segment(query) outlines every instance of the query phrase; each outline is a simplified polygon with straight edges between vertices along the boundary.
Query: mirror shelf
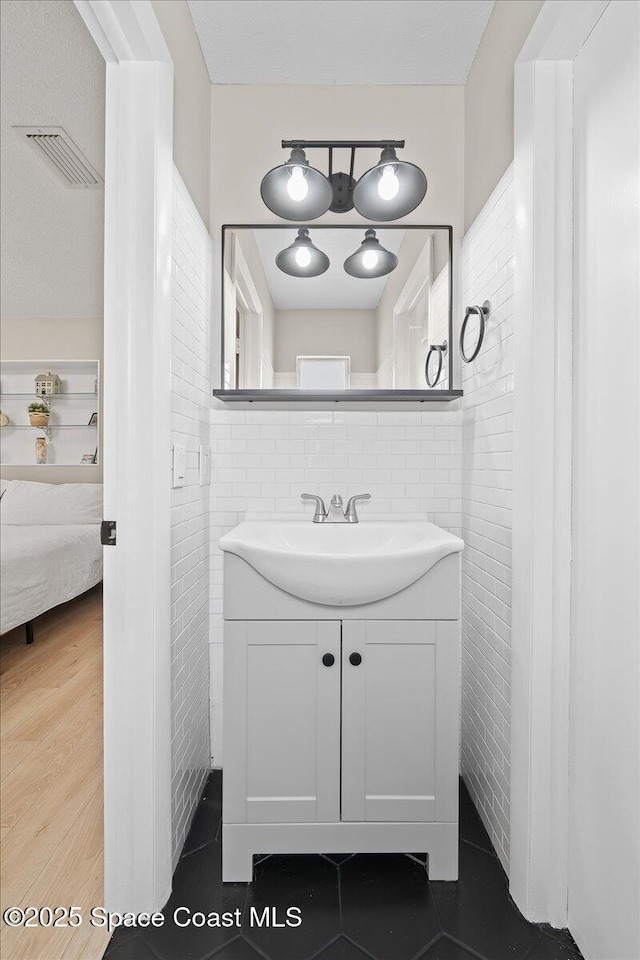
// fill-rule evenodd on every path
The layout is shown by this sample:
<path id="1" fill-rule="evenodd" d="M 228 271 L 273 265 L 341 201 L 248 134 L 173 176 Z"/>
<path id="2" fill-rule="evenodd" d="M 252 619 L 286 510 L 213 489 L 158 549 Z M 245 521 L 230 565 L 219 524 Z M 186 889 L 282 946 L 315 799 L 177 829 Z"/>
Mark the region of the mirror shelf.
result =
<path id="1" fill-rule="evenodd" d="M 342 402 L 417 402 L 421 403 L 430 401 L 447 402 L 460 398 L 463 394 L 463 390 L 443 390 L 433 389 L 423 390 L 399 389 L 387 390 L 383 389 L 359 390 L 352 389 L 339 391 L 333 390 L 322 391 L 287 389 L 219 389 L 213 391 L 213 396 L 226 402 L 317 402 L 337 403 Z"/>

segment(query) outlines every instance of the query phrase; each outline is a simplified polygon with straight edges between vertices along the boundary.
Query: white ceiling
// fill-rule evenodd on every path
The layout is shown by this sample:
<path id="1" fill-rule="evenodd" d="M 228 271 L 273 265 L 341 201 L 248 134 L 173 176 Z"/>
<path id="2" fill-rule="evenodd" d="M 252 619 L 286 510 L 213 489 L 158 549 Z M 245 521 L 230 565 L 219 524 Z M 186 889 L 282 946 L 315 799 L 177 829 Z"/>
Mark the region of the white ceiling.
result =
<path id="1" fill-rule="evenodd" d="M 386 285 L 387 277 L 372 279 L 359 279 L 349 276 L 343 269 L 344 260 L 358 249 L 364 237 L 366 224 L 361 229 L 310 229 L 310 236 L 315 245 L 329 256 L 331 263 L 329 269 L 319 277 L 307 278 L 295 278 L 284 273 L 276 266 L 275 259 L 278 252 L 292 243 L 297 235 L 297 227 L 289 227 L 281 229 L 253 230 L 274 305 L 278 310 L 305 309 L 352 309 L 375 310 Z M 405 233 L 402 229 L 377 231 L 377 236 L 383 246 L 397 255 Z"/>
<path id="2" fill-rule="evenodd" d="M 493 0 L 297 0 L 188 0 L 212 83 L 228 84 L 464 84 L 494 4 Z"/>
<path id="3" fill-rule="evenodd" d="M 104 176 L 105 63 L 71 0 L 4 0 L 0 1 L 2 45 L 1 125 L 2 205 L 2 315 L 10 317 L 100 317 L 103 311 L 103 190 L 69 189 L 49 166 L 12 127 L 16 125 L 63 126 L 94 167 Z"/>

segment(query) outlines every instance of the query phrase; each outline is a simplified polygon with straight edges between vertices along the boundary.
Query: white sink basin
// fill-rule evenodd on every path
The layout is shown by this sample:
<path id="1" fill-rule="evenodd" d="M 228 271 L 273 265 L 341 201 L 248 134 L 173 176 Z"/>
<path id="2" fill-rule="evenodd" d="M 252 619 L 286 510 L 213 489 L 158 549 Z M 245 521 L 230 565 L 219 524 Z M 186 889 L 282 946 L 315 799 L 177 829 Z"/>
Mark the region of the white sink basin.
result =
<path id="1" fill-rule="evenodd" d="M 239 556 L 273 584 L 296 597 L 327 605 L 355 605 L 373 602 L 395 594 L 417 580 L 446 555 L 463 550 L 463 540 L 428 522 L 364 520 L 356 524 L 318 524 L 310 521 L 251 520 L 243 522 L 220 539 L 221 550 Z"/>

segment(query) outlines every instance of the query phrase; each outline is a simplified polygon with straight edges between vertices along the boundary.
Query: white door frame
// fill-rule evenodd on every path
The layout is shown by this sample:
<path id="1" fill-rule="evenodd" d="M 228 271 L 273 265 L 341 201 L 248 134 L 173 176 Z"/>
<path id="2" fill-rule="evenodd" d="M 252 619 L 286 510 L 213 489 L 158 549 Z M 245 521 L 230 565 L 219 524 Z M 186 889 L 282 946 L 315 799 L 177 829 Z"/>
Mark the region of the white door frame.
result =
<path id="1" fill-rule="evenodd" d="M 410 328 L 413 312 L 418 302 L 433 281 L 433 238 L 429 235 L 409 275 L 393 308 L 393 347 L 392 364 L 393 388 L 406 388 L 412 386 L 412 363 L 415 358 Z"/>
<path id="2" fill-rule="evenodd" d="M 104 393 L 104 517 L 117 520 L 117 545 L 104 550 L 104 698 L 105 903 L 109 910 L 140 912 L 161 909 L 171 891 L 170 558 L 170 325 L 173 119 L 173 65 L 150 0 L 74 0 L 78 10 L 106 61 L 105 232 L 104 283 L 105 372 Z"/>
<path id="3" fill-rule="evenodd" d="M 567 926 L 570 600 L 571 566 L 571 450 L 573 282 L 572 97 L 573 60 L 608 4 L 608 0 L 546 0 L 515 65 L 515 152 L 514 161 L 515 259 L 514 418 L 511 778 L 511 825 L 510 892 L 526 919 Z"/>
<path id="4" fill-rule="evenodd" d="M 241 354 L 240 359 L 242 374 L 242 386 L 263 387 L 262 379 L 263 355 L 263 328 L 264 310 L 255 284 L 238 238 L 235 236 L 234 253 L 234 263 L 236 306 L 240 313 L 241 345 Z"/>

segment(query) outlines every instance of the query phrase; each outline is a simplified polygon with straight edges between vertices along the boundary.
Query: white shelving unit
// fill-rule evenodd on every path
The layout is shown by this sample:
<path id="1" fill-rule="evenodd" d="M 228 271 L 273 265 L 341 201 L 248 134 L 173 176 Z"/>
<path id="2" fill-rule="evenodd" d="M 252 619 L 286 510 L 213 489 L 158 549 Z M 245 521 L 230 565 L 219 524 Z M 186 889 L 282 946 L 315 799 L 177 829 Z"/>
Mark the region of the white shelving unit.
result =
<path id="1" fill-rule="evenodd" d="M 100 415 L 100 365 L 98 360 L 13 360 L 0 362 L 0 409 L 9 419 L 9 424 L 0 427 L 0 463 L 4 466 L 36 466 L 35 440 L 39 437 L 47 437 L 47 466 L 82 466 L 84 454 L 94 457 L 93 463 L 99 463 L 99 430 L 97 422 L 90 422 L 94 414 Z M 35 377 L 50 371 L 58 374 L 62 382 L 60 392 L 44 397 L 36 395 Z M 37 400 L 44 401 L 51 410 L 48 427 L 30 426 L 28 405 Z"/>

